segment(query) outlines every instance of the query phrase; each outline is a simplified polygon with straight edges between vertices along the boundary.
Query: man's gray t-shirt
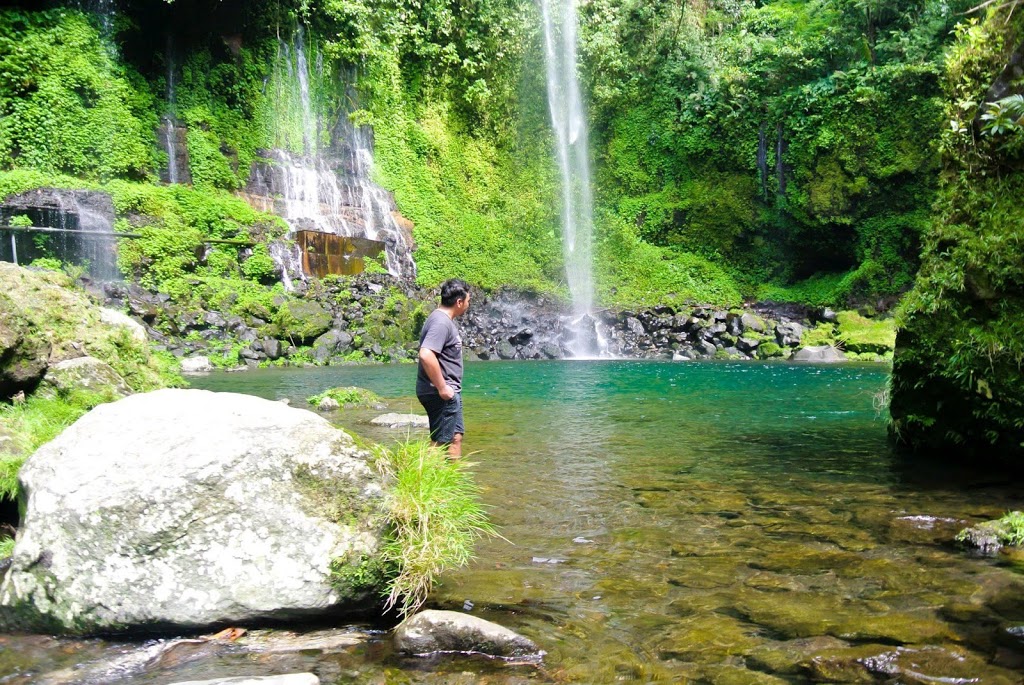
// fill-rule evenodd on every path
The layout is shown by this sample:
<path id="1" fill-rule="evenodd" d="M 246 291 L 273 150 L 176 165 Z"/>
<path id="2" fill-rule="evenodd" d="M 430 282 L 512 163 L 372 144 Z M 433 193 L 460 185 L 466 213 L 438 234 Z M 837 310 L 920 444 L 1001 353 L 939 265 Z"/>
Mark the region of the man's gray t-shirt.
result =
<path id="1" fill-rule="evenodd" d="M 441 309 L 435 309 L 427 318 L 421 331 L 419 348 L 428 348 L 436 354 L 445 382 L 457 392 L 461 392 L 461 384 L 463 372 L 462 341 L 457 327 L 452 319 Z M 438 394 L 439 390 L 432 385 L 420 362 L 418 370 L 416 389 L 417 395 Z"/>

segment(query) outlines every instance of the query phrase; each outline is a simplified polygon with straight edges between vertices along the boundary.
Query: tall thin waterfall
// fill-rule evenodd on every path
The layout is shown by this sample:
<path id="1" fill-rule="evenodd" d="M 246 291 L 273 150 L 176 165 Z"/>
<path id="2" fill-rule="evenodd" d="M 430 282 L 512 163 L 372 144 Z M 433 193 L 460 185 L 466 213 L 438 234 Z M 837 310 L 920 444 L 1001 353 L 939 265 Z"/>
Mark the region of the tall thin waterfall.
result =
<path id="1" fill-rule="evenodd" d="M 592 356 L 596 353 L 593 322 L 583 325 L 593 310 L 592 247 L 593 218 L 587 125 L 577 74 L 577 25 L 576 0 L 542 0 L 546 65 L 546 77 L 549 108 L 556 141 L 556 154 L 562 182 L 561 213 L 563 249 L 567 280 L 580 330 L 575 348 L 578 356 Z M 591 331 L 589 335 L 582 334 L 585 327 Z"/>
<path id="2" fill-rule="evenodd" d="M 111 238 L 113 226 L 108 216 L 82 203 L 78 199 L 73 197 L 68 204 L 68 209 L 62 213 L 60 224 L 62 228 L 70 228 L 69 216 L 77 215 L 77 229 L 79 233 L 66 235 L 77 239 L 77 262 L 87 266 L 88 272 L 93 279 L 101 281 L 115 281 L 123 279 L 117 264 L 117 242 Z"/>
<path id="3" fill-rule="evenodd" d="M 177 135 L 175 115 L 176 105 L 175 80 L 175 65 L 172 39 L 169 34 L 167 41 L 167 47 L 166 51 L 167 61 L 167 77 L 166 96 L 168 109 L 163 118 L 165 126 L 165 147 L 168 157 L 168 183 L 175 184 L 179 182 L 177 151 Z"/>
<path id="4" fill-rule="evenodd" d="M 115 0 L 77 0 L 72 6 L 76 6 L 84 12 L 95 14 L 99 21 L 102 35 L 107 41 L 107 48 L 108 52 L 112 57 L 116 52 L 116 48 L 113 42 L 114 34 L 116 9 L 115 4 Z"/>
<path id="5" fill-rule="evenodd" d="M 308 156 L 316 156 L 319 150 L 316 118 L 313 114 L 311 101 L 309 81 L 310 72 L 305 49 L 304 31 L 301 24 L 297 30 L 296 41 L 296 60 L 297 76 L 300 92 L 300 102 L 302 107 L 303 141 L 304 154 Z"/>

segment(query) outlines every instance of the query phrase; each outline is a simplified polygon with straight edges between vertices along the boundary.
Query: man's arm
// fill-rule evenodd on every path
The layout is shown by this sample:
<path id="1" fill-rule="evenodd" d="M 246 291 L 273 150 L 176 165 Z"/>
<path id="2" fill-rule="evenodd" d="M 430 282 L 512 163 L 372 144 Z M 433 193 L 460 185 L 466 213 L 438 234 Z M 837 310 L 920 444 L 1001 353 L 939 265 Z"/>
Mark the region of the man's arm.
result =
<path id="1" fill-rule="evenodd" d="M 421 347 L 419 350 L 419 359 L 423 369 L 433 386 L 438 389 L 439 394 L 443 400 L 449 400 L 454 397 L 455 391 L 447 385 L 444 379 L 440 365 L 435 352 L 427 347 Z"/>

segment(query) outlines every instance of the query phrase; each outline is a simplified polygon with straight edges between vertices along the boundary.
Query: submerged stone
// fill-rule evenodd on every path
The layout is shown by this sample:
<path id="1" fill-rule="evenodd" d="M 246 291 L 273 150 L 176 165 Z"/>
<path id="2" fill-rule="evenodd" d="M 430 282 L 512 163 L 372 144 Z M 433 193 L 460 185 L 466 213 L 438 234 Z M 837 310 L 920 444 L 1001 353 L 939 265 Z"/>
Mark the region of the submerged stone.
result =
<path id="1" fill-rule="evenodd" d="M 423 428 L 427 428 L 429 425 L 428 417 L 422 415 L 412 414 L 388 413 L 376 417 L 371 420 L 371 424 L 385 426 L 393 429 L 406 427 Z"/>
<path id="2" fill-rule="evenodd" d="M 832 682 L 875 682 L 880 679 L 914 685 L 932 685 L 939 683 L 950 685 L 965 685 L 969 683 L 990 683 L 994 685 L 1008 685 L 1019 682 L 1019 673 L 988 664 L 965 650 L 935 646 L 907 647 L 888 647 L 880 645 L 863 645 L 816 654 L 806 664 L 807 670 L 814 679 Z"/>
<path id="3" fill-rule="evenodd" d="M 437 652 L 471 652 L 503 657 L 539 657 L 544 654 L 534 642 L 502 626 L 471 615 L 451 611 L 427 610 L 417 614 L 398 627 L 394 638 L 396 647 L 399 651 L 410 654 L 427 654 Z"/>

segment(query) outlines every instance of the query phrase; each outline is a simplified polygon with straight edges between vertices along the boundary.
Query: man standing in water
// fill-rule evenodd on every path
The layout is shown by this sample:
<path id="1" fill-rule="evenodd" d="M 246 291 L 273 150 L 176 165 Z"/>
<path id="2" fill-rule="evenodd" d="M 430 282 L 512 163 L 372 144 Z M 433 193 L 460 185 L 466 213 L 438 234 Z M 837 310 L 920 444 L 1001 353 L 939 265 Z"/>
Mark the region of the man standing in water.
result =
<path id="1" fill-rule="evenodd" d="M 461 386 L 463 371 L 462 340 L 454 320 L 468 311 L 470 304 L 469 286 L 462 279 L 450 279 L 441 284 L 441 306 L 435 309 L 426 320 L 421 331 L 419 347 L 419 357 L 416 391 L 418 399 L 428 414 L 431 441 L 436 445 L 447 445 L 450 458 L 457 459 L 461 457 L 462 439 L 465 431 L 462 411 Z"/>

